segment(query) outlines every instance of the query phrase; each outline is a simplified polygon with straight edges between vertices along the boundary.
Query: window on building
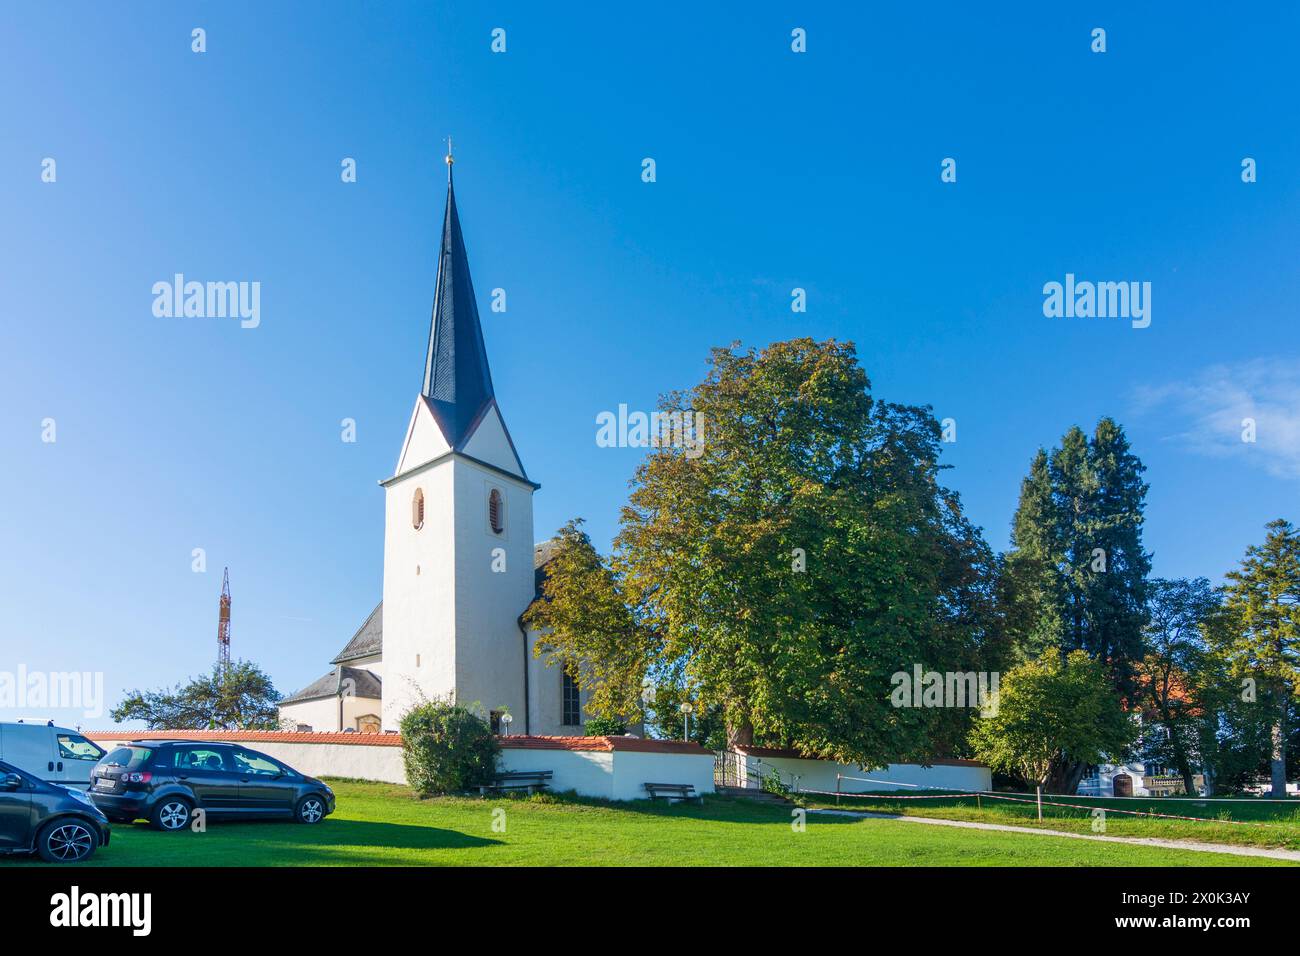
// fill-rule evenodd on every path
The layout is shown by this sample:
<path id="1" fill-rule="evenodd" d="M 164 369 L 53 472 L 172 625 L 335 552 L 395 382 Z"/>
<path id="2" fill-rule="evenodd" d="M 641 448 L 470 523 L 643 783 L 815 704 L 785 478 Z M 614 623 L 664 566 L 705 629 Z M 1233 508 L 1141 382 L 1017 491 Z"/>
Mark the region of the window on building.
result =
<path id="1" fill-rule="evenodd" d="M 488 514 L 490 527 L 495 534 L 502 534 L 504 530 L 504 503 L 501 493 L 496 489 L 492 489 L 489 494 L 488 505 Z"/>
<path id="2" fill-rule="evenodd" d="M 562 718 L 561 723 L 568 726 L 572 726 L 581 724 L 580 690 L 577 682 L 566 670 L 563 674 L 562 693 Z"/>
<path id="3" fill-rule="evenodd" d="M 496 710 L 489 711 L 489 720 L 491 732 L 496 735 L 500 735 L 502 729 L 501 718 L 504 711 Z"/>
<path id="4" fill-rule="evenodd" d="M 424 496 L 421 488 L 417 488 L 414 493 L 412 504 L 412 520 L 413 526 L 417 531 L 421 528 L 424 522 Z"/>

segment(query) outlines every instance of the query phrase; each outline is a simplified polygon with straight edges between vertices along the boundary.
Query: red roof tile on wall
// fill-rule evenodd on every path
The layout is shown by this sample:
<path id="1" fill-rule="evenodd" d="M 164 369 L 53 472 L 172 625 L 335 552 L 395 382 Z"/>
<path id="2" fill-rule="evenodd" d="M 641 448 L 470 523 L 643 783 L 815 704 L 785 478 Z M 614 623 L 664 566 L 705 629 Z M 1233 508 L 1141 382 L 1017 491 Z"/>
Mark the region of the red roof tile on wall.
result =
<path id="1" fill-rule="evenodd" d="M 85 736 L 98 741 L 170 740 L 230 741 L 251 743 L 330 744 L 401 747 L 401 734 L 371 733 L 257 731 L 182 731 L 88 731 Z M 514 735 L 498 738 L 501 748 L 608 752 L 614 751 L 693 754 L 704 755 L 711 752 L 691 742 L 622 737 L 559 737 Z"/>
<path id="2" fill-rule="evenodd" d="M 320 743 L 353 745 L 401 747 L 401 735 L 366 733 L 258 731 L 179 731 L 86 731 L 85 735 L 92 740 L 105 741 L 164 740 L 184 740 L 307 744 Z"/>
<path id="3" fill-rule="evenodd" d="M 683 741 L 649 739 L 623 736 L 601 737 L 572 737 L 524 736 L 499 737 L 500 746 L 505 749 L 536 749 L 607 752 L 612 751 L 692 754 L 703 755 L 712 753 L 697 744 Z"/>

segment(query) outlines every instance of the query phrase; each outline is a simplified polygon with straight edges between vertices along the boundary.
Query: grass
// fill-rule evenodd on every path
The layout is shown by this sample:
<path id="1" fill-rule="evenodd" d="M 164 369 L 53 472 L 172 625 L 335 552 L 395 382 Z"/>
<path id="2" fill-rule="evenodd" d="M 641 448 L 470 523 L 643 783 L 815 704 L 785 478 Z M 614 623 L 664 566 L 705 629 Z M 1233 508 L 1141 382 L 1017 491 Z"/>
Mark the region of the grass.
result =
<path id="1" fill-rule="evenodd" d="M 1280 861 L 989 831 L 962 830 L 889 821 L 808 815 L 805 833 L 792 832 L 790 809 L 725 798 L 707 798 L 703 805 L 651 803 L 612 804 L 560 795 L 491 799 L 453 797 L 421 800 L 404 786 L 337 780 L 338 812 L 317 826 L 272 822 L 213 823 L 205 833 L 163 834 L 141 825 L 115 825 L 111 845 L 93 857 L 85 866 L 388 866 L 480 865 L 795 866 L 852 865 L 885 866 L 1214 866 L 1277 865 Z M 504 809 L 505 832 L 494 832 L 494 810 Z M 0 866 L 22 865 L 24 858 L 11 858 Z"/>
<path id="2" fill-rule="evenodd" d="M 1300 801 L 1276 803 L 1248 799 L 1242 802 L 1218 803 L 1192 797 L 1140 799 L 1093 798 L 1044 794 L 1043 800 L 1106 810 L 1104 835 L 1124 837 L 1147 837 L 1300 850 Z M 987 798 L 962 797 L 915 800 L 885 799 L 878 796 L 842 796 L 840 809 L 876 811 L 957 820 L 1017 825 L 1076 833 L 1094 833 L 1092 811 L 1044 805 L 1042 823 L 1038 822 L 1033 796 L 1016 795 L 1031 802 L 1022 803 Z M 1116 810 L 1151 812 L 1201 818 L 1195 821 L 1172 820 L 1121 813 Z M 805 795 L 801 800 L 809 807 L 836 807 L 835 797 Z"/>

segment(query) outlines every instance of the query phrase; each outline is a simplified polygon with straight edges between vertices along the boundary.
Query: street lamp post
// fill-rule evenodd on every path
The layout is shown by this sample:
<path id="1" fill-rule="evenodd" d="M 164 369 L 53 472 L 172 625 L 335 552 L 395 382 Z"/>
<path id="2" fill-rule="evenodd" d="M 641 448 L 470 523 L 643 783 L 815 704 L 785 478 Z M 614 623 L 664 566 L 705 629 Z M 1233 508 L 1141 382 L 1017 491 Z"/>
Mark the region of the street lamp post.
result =
<path id="1" fill-rule="evenodd" d="M 501 722 L 504 728 L 503 736 L 509 736 L 509 727 L 513 718 L 507 711 L 501 715 Z"/>
<path id="2" fill-rule="evenodd" d="M 684 720 L 684 732 L 683 739 L 689 742 L 689 718 L 693 708 L 689 702 L 683 702 L 679 709 L 683 716 Z"/>

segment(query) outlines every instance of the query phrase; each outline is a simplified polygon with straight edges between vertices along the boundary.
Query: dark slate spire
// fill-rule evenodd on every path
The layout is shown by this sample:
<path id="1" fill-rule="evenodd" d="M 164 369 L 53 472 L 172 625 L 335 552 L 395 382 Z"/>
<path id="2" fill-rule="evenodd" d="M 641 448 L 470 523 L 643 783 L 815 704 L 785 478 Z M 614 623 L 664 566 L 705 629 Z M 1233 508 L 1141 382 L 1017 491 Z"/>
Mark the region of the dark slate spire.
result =
<path id="1" fill-rule="evenodd" d="M 446 439 L 453 448 L 459 448 L 494 397 L 494 393 L 454 195 L 451 171 L 452 161 L 449 141 L 448 166 L 448 189 L 435 296 L 422 394 L 427 397 Z"/>

